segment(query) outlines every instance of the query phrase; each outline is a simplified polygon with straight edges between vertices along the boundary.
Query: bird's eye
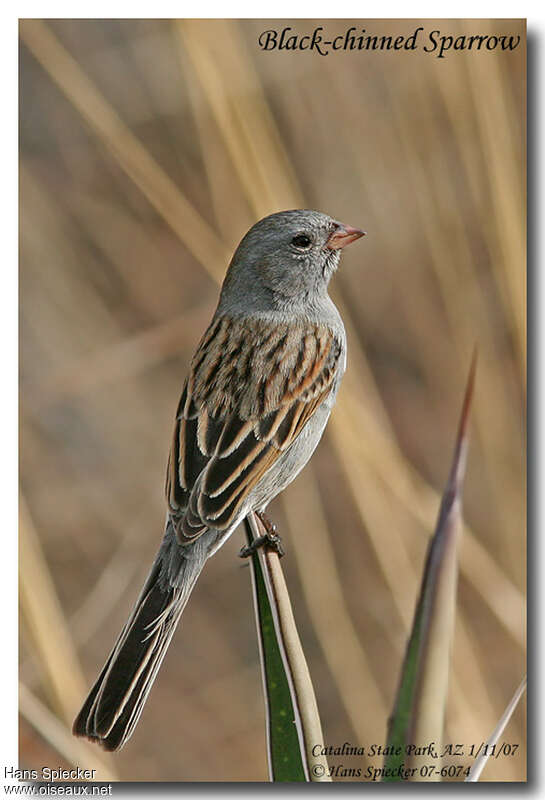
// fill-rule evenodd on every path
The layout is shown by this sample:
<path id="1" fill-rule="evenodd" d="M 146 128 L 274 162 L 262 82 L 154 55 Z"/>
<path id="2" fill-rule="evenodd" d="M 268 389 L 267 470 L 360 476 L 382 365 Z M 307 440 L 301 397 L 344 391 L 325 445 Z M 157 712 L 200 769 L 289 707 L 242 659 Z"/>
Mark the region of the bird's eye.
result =
<path id="1" fill-rule="evenodd" d="M 308 235 L 304 234 L 298 234 L 293 237 L 291 241 L 294 246 L 300 249 L 308 249 L 312 243 L 311 239 Z"/>

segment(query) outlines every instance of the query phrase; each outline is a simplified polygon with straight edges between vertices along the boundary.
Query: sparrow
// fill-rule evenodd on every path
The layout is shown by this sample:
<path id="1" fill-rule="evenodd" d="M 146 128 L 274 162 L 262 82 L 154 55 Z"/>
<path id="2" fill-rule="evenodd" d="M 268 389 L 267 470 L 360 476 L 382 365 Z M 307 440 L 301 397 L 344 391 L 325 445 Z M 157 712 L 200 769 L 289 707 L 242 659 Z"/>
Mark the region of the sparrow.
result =
<path id="1" fill-rule="evenodd" d="M 292 210 L 273 214 L 256 223 L 241 240 L 226 273 L 216 311 L 193 356 L 178 406 L 168 462 L 166 481 L 167 516 L 163 540 L 143 589 L 103 669 L 75 721 L 72 733 L 95 741 L 108 751 L 120 749 L 132 734 L 184 608 L 207 559 L 215 553 L 250 512 L 263 513 L 269 502 L 291 483 L 310 458 L 321 437 L 334 404 L 346 364 L 346 335 L 340 315 L 328 294 L 328 284 L 339 263 L 341 249 L 365 234 L 318 211 Z"/>

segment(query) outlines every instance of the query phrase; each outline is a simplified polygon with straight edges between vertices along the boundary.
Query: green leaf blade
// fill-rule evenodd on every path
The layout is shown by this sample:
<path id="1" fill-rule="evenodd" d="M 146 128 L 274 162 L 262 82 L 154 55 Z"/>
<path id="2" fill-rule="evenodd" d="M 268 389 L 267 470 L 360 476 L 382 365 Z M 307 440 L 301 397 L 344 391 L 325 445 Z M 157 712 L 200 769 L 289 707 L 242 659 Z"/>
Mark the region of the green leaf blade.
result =
<path id="1" fill-rule="evenodd" d="M 304 782 L 308 780 L 301 752 L 289 682 L 284 667 L 282 657 L 276 636 L 273 618 L 259 556 L 255 552 L 252 557 L 254 600 L 264 685 L 264 690 L 267 713 L 269 765 L 272 782 Z"/>

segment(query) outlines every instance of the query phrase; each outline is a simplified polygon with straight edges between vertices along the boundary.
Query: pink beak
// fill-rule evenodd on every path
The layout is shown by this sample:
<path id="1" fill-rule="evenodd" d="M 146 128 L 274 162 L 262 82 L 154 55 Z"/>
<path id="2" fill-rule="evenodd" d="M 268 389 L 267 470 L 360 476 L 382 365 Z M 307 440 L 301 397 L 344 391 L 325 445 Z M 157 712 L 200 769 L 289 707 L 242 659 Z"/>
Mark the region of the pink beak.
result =
<path id="1" fill-rule="evenodd" d="M 339 227 L 329 237 L 326 244 L 327 248 L 334 250 L 343 248 L 361 237 L 367 235 L 364 231 L 339 223 Z"/>

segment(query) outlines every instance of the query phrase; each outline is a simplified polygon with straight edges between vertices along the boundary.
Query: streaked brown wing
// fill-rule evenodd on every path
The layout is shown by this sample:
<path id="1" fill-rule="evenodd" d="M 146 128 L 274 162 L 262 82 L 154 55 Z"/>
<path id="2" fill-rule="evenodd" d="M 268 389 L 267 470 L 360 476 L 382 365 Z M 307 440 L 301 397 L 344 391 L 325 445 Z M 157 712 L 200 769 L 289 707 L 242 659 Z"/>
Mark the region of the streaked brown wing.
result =
<path id="1" fill-rule="evenodd" d="M 222 317 L 213 321 L 195 354 L 179 405 L 167 472 L 167 500 L 181 540 L 189 542 L 209 528 L 226 529 L 232 524 L 244 500 L 278 458 L 291 445 L 306 423 L 328 394 L 337 371 L 342 345 L 327 327 L 309 324 L 283 325 L 260 321 L 250 331 L 241 320 Z"/>

